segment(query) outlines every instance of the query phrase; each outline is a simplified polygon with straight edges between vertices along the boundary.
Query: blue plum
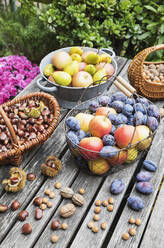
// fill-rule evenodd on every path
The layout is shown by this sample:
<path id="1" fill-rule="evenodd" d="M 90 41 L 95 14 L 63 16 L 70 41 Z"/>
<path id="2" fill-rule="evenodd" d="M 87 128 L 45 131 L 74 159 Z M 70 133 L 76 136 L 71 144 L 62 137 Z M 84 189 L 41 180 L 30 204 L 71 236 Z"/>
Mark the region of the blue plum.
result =
<path id="1" fill-rule="evenodd" d="M 142 182 L 146 182 L 150 181 L 151 177 L 152 177 L 151 173 L 150 173 L 146 171 L 143 171 L 139 172 L 136 176 L 137 181 Z"/>
<path id="2" fill-rule="evenodd" d="M 112 129 L 110 133 L 112 135 L 114 135 L 115 130 L 116 132 L 116 128 L 112 123 Z"/>
<path id="3" fill-rule="evenodd" d="M 111 97 L 111 99 L 112 103 L 114 101 L 119 101 L 126 102 L 127 98 L 127 97 L 124 93 L 120 92 L 118 92 L 114 93 Z"/>
<path id="4" fill-rule="evenodd" d="M 143 115 L 144 116 L 142 112 L 138 111 L 136 113 L 135 111 L 134 118 L 134 123 L 137 125 L 141 125 L 143 122 L 143 117 L 144 119 Z"/>
<path id="5" fill-rule="evenodd" d="M 151 194 L 152 193 L 154 188 L 153 189 L 153 185 L 149 182 L 138 182 L 136 185 L 136 187 L 137 191 L 138 191 L 143 194 Z"/>
<path id="6" fill-rule="evenodd" d="M 114 101 L 113 103 L 112 101 L 111 107 L 115 109 L 118 113 L 122 112 L 124 106 L 124 102 L 120 101 Z"/>
<path id="7" fill-rule="evenodd" d="M 99 104 L 103 106 L 107 106 L 110 101 L 110 98 L 107 96 L 100 96 L 98 99 Z"/>
<path id="8" fill-rule="evenodd" d="M 129 104 L 125 104 L 123 109 L 122 113 L 128 117 L 131 116 L 134 110 L 133 106 L 132 106 Z"/>
<path id="9" fill-rule="evenodd" d="M 135 122 L 134 120 L 134 116 L 132 115 L 130 116 L 129 116 L 127 124 L 130 125 L 132 125 L 133 126 Z"/>
<path id="10" fill-rule="evenodd" d="M 75 133 L 77 136 L 79 140 L 80 141 L 87 136 L 85 132 L 84 131 L 80 129 L 81 130 L 79 130 Z"/>
<path id="11" fill-rule="evenodd" d="M 71 116 L 67 118 L 65 122 L 66 124 L 71 130 L 76 131 L 80 130 L 80 123 L 75 117 Z"/>
<path id="12" fill-rule="evenodd" d="M 158 119 L 160 115 L 160 114 L 159 110 L 157 106 L 152 104 L 151 106 L 150 104 L 147 110 L 148 116 L 154 117 Z"/>
<path id="13" fill-rule="evenodd" d="M 148 109 L 141 103 L 136 103 L 134 106 L 135 111 L 139 111 L 143 113 L 144 115 L 146 113 L 146 109 Z"/>
<path id="14" fill-rule="evenodd" d="M 154 172 L 157 170 L 157 166 L 153 161 L 149 160 L 144 160 L 143 165 L 144 168 L 149 171 Z"/>
<path id="15" fill-rule="evenodd" d="M 125 186 L 124 182 L 120 179 L 114 179 L 110 186 L 110 191 L 111 193 L 116 195 L 119 194 L 124 190 Z"/>
<path id="16" fill-rule="evenodd" d="M 141 103 L 146 107 L 148 107 L 149 103 L 147 99 L 143 97 L 138 97 L 136 100 L 137 103 Z"/>
<path id="17" fill-rule="evenodd" d="M 147 126 L 154 132 L 157 128 L 159 124 L 156 118 L 154 117 L 149 116 L 147 119 Z"/>
<path id="18" fill-rule="evenodd" d="M 135 104 L 135 100 L 132 98 L 127 98 L 126 102 L 124 103 L 126 104 L 130 104 L 131 105 Z"/>
<path id="19" fill-rule="evenodd" d="M 141 124 L 146 125 L 147 125 L 147 115 L 144 115 L 143 118 L 143 123 Z"/>
<path id="20" fill-rule="evenodd" d="M 99 106 L 97 102 L 98 101 L 92 100 L 89 105 L 89 110 L 93 112 L 97 112 L 96 111 Z"/>
<path id="21" fill-rule="evenodd" d="M 128 206 L 132 209 L 136 211 L 139 211 L 143 209 L 144 208 L 144 204 L 143 200 L 139 197 L 131 196 L 133 197 L 128 197 L 127 202 L 128 202 Z"/>
<path id="22" fill-rule="evenodd" d="M 73 131 L 68 131 L 67 134 L 67 136 L 71 142 L 73 148 L 74 148 L 79 144 L 79 140 L 75 132 Z"/>
<path id="23" fill-rule="evenodd" d="M 117 115 L 112 113 L 110 113 L 109 115 L 108 113 L 108 118 L 111 122 L 112 124 L 116 119 Z"/>
<path id="24" fill-rule="evenodd" d="M 109 158 L 111 158 L 115 156 L 118 152 L 115 147 L 111 146 L 104 146 L 100 151 L 100 156 L 106 159 Z"/>
<path id="25" fill-rule="evenodd" d="M 112 135 L 108 134 L 107 134 L 103 136 L 103 144 L 109 146 L 113 146 L 115 143 L 115 139 Z"/>

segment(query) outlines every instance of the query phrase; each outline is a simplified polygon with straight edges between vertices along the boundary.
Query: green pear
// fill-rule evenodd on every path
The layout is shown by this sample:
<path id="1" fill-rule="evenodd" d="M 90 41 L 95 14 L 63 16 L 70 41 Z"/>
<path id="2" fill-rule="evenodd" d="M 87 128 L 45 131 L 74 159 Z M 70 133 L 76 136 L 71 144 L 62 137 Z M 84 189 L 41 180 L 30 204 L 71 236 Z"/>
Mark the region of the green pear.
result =
<path id="1" fill-rule="evenodd" d="M 85 59 L 85 62 L 88 64 L 94 64 L 94 65 L 98 63 L 99 61 L 99 55 L 97 53 L 91 52 L 93 53 L 89 53 Z"/>
<path id="2" fill-rule="evenodd" d="M 96 71 L 96 67 L 94 65 L 90 64 L 88 65 L 84 68 L 84 72 L 85 71 L 91 74 L 92 75 L 94 75 Z"/>
<path id="3" fill-rule="evenodd" d="M 53 65 L 51 64 L 47 64 L 45 67 L 43 72 L 46 77 L 49 77 L 54 70 Z"/>
<path id="4" fill-rule="evenodd" d="M 75 53 L 79 54 L 81 56 L 83 52 L 83 50 L 79 47 L 72 47 L 69 52 L 70 56 L 71 55 Z"/>
<path id="5" fill-rule="evenodd" d="M 53 74 L 53 77 L 56 83 L 63 86 L 68 86 L 71 82 L 72 78 L 71 78 L 70 74 L 66 73 L 68 72 L 59 71 L 55 71 Z"/>
<path id="6" fill-rule="evenodd" d="M 64 68 L 64 72 L 66 72 L 72 76 L 78 72 L 79 70 L 79 63 L 76 61 L 74 61 L 72 62 Z"/>
<path id="7" fill-rule="evenodd" d="M 106 70 L 104 68 L 100 70 L 95 73 L 93 77 L 93 83 L 96 84 L 102 83 L 106 81 L 107 79 L 106 75 L 107 76 Z"/>

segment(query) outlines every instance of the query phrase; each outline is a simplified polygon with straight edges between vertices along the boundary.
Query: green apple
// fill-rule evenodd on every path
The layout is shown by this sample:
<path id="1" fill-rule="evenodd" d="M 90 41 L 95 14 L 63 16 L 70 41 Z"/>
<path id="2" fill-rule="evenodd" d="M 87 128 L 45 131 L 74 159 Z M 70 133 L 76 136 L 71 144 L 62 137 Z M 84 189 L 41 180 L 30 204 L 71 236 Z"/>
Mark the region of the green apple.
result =
<path id="1" fill-rule="evenodd" d="M 94 116 L 90 114 L 84 113 L 80 113 L 76 115 L 75 118 L 79 120 L 80 124 L 80 128 L 85 132 L 88 132 L 89 130 L 89 124 L 92 119 Z"/>
<path id="2" fill-rule="evenodd" d="M 57 69 L 62 70 L 69 64 L 72 62 L 72 58 L 71 57 L 67 52 L 57 52 L 53 55 L 52 59 L 52 63 Z"/>
<path id="3" fill-rule="evenodd" d="M 94 64 L 94 65 L 98 63 L 99 61 L 99 55 L 97 53 L 91 52 L 93 53 L 88 54 L 85 59 L 85 62 L 88 64 Z"/>
<path id="4" fill-rule="evenodd" d="M 96 71 L 96 69 L 94 65 L 90 64 L 88 65 L 84 68 L 84 72 L 85 71 L 91 74 L 91 75 L 95 75 L 94 74 Z"/>
<path id="5" fill-rule="evenodd" d="M 45 67 L 43 72 L 46 77 L 48 77 L 52 74 L 50 73 L 53 73 L 54 69 L 52 64 L 47 64 Z"/>
<path id="6" fill-rule="evenodd" d="M 96 84 L 102 83 L 106 81 L 107 79 L 106 75 L 107 76 L 106 70 L 104 68 L 100 70 L 95 73 L 93 77 L 93 83 Z"/>
<path id="7" fill-rule="evenodd" d="M 72 60 L 74 61 L 74 60 L 80 63 L 82 60 L 81 56 L 77 53 L 73 53 L 71 56 Z"/>
<path id="8" fill-rule="evenodd" d="M 71 82 L 72 79 L 70 75 L 66 72 L 61 71 L 57 71 L 53 73 L 53 77 L 56 83 L 63 86 L 68 86 Z"/>
<path id="9" fill-rule="evenodd" d="M 64 68 L 64 72 L 66 72 L 72 76 L 78 72 L 79 70 L 79 63 L 76 61 L 74 61 L 72 62 Z"/>
<path id="10" fill-rule="evenodd" d="M 69 52 L 70 56 L 71 55 L 75 53 L 79 54 L 81 56 L 83 52 L 83 50 L 79 47 L 72 47 Z"/>

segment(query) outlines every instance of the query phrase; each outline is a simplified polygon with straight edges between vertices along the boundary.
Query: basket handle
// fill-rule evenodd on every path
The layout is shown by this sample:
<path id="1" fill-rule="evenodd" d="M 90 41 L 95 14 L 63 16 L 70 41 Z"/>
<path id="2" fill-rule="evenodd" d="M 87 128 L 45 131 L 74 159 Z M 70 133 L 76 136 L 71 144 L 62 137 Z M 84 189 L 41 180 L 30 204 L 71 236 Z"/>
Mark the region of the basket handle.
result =
<path id="1" fill-rule="evenodd" d="M 147 56 L 154 51 L 155 51 L 159 50 L 164 49 L 164 44 L 160 44 L 158 45 L 154 45 L 156 46 L 149 47 L 143 50 L 136 55 L 136 57 L 140 56 L 141 62 L 141 64 L 143 64 Z"/>
<path id="2" fill-rule="evenodd" d="M 12 140 L 13 144 L 19 147 L 20 147 L 19 143 L 17 138 L 13 127 L 9 119 L 1 106 L 0 107 L 0 114 L 4 120 L 6 124 L 6 125 L 8 128 L 11 135 Z"/>

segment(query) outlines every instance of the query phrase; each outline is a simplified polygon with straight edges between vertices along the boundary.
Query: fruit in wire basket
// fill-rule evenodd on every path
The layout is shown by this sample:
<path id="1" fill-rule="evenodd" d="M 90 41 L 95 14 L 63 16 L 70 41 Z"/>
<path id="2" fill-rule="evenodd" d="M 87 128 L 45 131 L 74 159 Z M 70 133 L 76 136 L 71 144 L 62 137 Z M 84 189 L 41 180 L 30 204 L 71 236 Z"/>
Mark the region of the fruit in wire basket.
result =
<path id="1" fill-rule="evenodd" d="M 92 117 L 94 118 L 90 121 L 89 126 L 89 130 L 93 137 L 94 136 L 98 137 L 100 138 L 104 136 L 105 134 L 109 134 L 112 128 L 112 126 L 111 121 L 107 118 L 103 116 L 97 115 L 99 116 Z"/>
<path id="2" fill-rule="evenodd" d="M 88 132 L 89 130 L 89 124 L 91 120 L 92 120 L 94 116 L 90 114 L 84 113 L 80 113 L 76 115 L 75 118 L 79 121 L 80 125 L 80 127 L 84 132 Z"/>
<path id="3" fill-rule="evenodd" d="M 85 158 L 89 160 L 95 159 L 95 158 L 99 156 L 99 153 L 103 146 L 103 143 L 101 139 L 97 137 L 87 137 L 89 138 L 85 138 L 80 141 L 79 146 L 80 146 L 79 150 L 80 152 L 83 156 Z M 88 150 L 92 150 L 90 151 L 86 151 Z M 87 150 L 85 150 L 86 148 Z"/>
<path id="4" fill-rule="evenodd" d="M 117 114 L 117 111 L 116 113 L 115 109 L 108 107 L 101 107 L 97 108 L 95 115 L 100 115 L 107 116 L 112 113 L 113 114 Z"/>
<path id="5" fill-rule="evenodd" d="M 136 160 L 136 159 L 138 155 L 138 150 L 135 148 L 132 148 L 128 149 L 128 154 L 127 158 L 125 162 L 127 163 L 131 163 Z"/>
<path id="6" fill-rule="evenodd" d="M 121 149 L 115 146 L 115 148 L 118 152 L 117 153 L 114 157 L 108 159 L 109 164 L 113 165 L 113 166 L 117 165 L 121 165 L 122 164 L 126 161 L 128 154 L 128 150 L 119 150 Z"/>
<path id="7" fill-rule="evenodd" d="M 146 150 L 150 146 L 152 139 L 152 138 L 148 136 L 150 136 L 152 132 L 150 131 L 149 127 L 148 127 L 144 125 L 140 125 L 136 127 L 136 128 L 138 135 L 138 140 L 140 141 L 137 147 L 140 150 Z"/>
<path id="8" fill-rule="evenodd" d="M 97 159 L 89 161 L 88 163 L 90 171 L 95 174 L 100 175 L 104 174 L 110 170 L 110 166 L 108 162 L 103 158 L 97 158 Z"/>

